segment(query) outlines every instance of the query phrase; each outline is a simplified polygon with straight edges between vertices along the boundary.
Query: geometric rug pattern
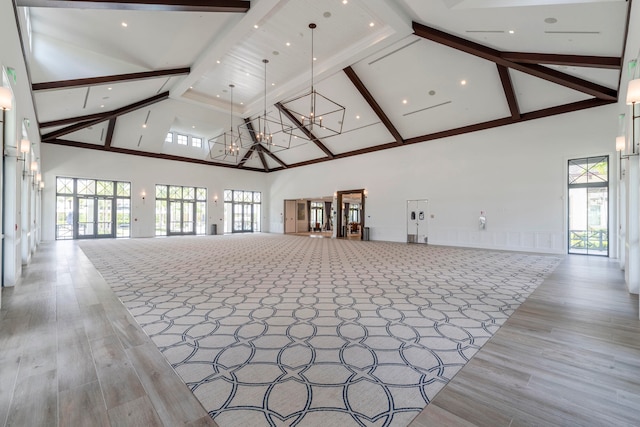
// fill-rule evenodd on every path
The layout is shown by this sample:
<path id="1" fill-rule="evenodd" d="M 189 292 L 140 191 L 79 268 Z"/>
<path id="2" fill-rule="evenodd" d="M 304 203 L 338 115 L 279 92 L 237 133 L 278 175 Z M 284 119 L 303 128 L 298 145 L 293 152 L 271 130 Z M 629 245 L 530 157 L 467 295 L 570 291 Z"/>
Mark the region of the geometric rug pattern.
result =
<path id="1" fill-rule="evenodd" d="M 561 260 L 555 256 L 384 242 L 367 242 L 266 234 L 160 238 L 154 239 L 108 240 L 81 241 L 81 248 L 190 389 L 220 426 L 407 426 L 441 389 L 460 370 Z"/>

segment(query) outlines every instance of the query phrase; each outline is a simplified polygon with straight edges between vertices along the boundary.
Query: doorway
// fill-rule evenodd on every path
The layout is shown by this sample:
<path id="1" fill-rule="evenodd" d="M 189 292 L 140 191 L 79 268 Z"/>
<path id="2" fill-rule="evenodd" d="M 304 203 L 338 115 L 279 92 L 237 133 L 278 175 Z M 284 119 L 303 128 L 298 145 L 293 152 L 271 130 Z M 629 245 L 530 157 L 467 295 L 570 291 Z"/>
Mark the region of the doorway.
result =
<path id="1" fill-rule="evenodd" d="M 76 238 L 80 239 L 89 238 L 110 238 L 114 237 L 113 220 L 114 202 L 113 198 L 79 196 L 77 199 L 77 206 L 76 211 L 78 212 L 77 227 L 77 234 Z"/>
<path id="2" fill-rule="evenodd" d="M 338 191 L 337 194 L 336 236 L 340 238 L 362 240 L 365 223 L 365 192 L 363 188 L 358 190 Z"/>
<path id="3" fill-rule="evenodd" d="M 407 200 L 407 243 L 415 243 L 428 244 L 428 223 L 427 219 L 428 211 L 428 200 Z"/>
<path id="4" fill-rule="evenodd" d="M 608 177 L 609 167 L 608 156 L 600 156 L 579 159 L 569 160 L 568 173 L 568 253 L 589 255 L 608 256 L 609 235 L 608 230 L 608 198 L 609 186 Z"/>

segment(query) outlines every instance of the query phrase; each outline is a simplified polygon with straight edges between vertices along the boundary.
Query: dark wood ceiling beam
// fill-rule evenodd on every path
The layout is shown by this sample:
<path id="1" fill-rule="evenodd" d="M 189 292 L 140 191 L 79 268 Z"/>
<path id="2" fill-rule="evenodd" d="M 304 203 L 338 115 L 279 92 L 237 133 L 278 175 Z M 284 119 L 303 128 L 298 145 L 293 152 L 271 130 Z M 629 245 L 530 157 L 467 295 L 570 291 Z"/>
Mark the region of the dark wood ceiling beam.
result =
<path id="1" fill-rule="evenodd" d="M 242 168 L 244 165 L 255 151 L 255 148 L 258 143 L 257 138 L 256 140 L 255 134 L 251 120 L 248 118 L 244 118 L 244 122 L 246 126 L 249 131 L 250 136 L 253 142 L 253 144 L 247 151 L 241 160 L 238 164 L 238 168 Z M 267 168 L 264 169 L 268 172 Z"/>
<path id="2" fill-rule="evenodd" d="M 116 147 L 106 147 L 103 145 L 99 145 L 60 139 L 53 139 L 55 140 L 42 141 L 43 143 L 86 149 L 130 155 L 167 160 L 214 166 L 230 168 L 237 168 L 236 164 L 229 164 L 213 162 L 201 159 L 178 156 L 161 153 L 150 152 Z M 245 168 L 242 170 L 247 170 L 259 172 L 265 172 L 261 169 L 255 168 Z"/>
<path id="3" fill-rule="evenodd" d="M 621 69 L 621 57 L 605 57 L 599 56 L 552 54 L 516 52 L 502 52 L 501 55 L 505 60 L 526 64 L 541 64 L 595 68 L 614 69 Z"/>
<path id="4" fill-rule="evenodd" d="M 113 118 L 109 120 L 106 137 L 104 146 L 108 148 L 112 146 L 111 145 L 115 128 L 116 120 L 116 118 Z"/>
<path id="5" fill-rule="evenodd" d="M 274 105 L 300 130 L 300 131 L 319 148 L 326 154 L 329 159 L 333 159 L 335 156 L 313 133 L 303 126 L 301 122 L 285 107 L 279 102 Z"/>
<path id="6" fill-rule="evenodd" d="M 502 57 L 502 52 L 498 50 L 473 42 L 415 22 L 413 22 L 414 33 L 421 37 L 481 58 L 512 69 L 573 89 L 604 100 L 617 100 L 617 91 L 549 68 L 535 64 L 526 64 L 510 61 Z"/>
<path id="7" fill-rule="evenodd" d="M 263 166 L 263 167 L 266 173 L 270 171 L 264 154 L 263 151 L 259 150 L 255 150 L 257 151 Z"/>
<path id="8" fill-rule="evenodd" d="M 39 128 L 42 129 L 52 127 L 62 126 L 76 123 L 89 121 L 102 118 L 103 122 L 105 119 L 103 118 L 109 114 L 109 112 L 102 112 L 104 113 L 99 113 L 88 115 L 69 118 L 39 123 Z"/>
<path id="9" fill-rule="evenodd" d="M 250 7 L 250 1 L 232 0 L 17 0 L 17 6 L 26 7 L 76 8 L 77 9 L 100 9 L 123 10 L 160 11 L 169 11 L 178 12 L 182 11 L 191 12 L 219 12 L 246 13 Z"/>
<path id="10" fill-rule="evenodd" d="M 348 77 L 381 121 L 399 145 L 403 144 L 404 140 L 389 118 L 388 117 L 361 80 L 350 65 L 343 70 Z"/>
<path id="11" fill-rule="evenodd" d="M 258 151 L 263 153 L 270 157 L 270 158 L 279 164 L 280 164 L 282 169 L 285 169 L 289 166 L 285 163 L 278 157 L 262 145 L 261 144 L 256 146 L 256 147 Z"/>
<path id="12" fill-rule="evenodd" d="M 149 106 L 169 98 L 169 93 L 168 91 L 152 97 L 106 113 L 98 118 L 73 125 L 51 132 L 41 136 L 43 141 L 56 139 L 67 134 L 86 128 L 110 119 L 115 118 L 133 111 Z"/>
<path id="13" fill-rule="evenodd" d="M 590 99 L 548 108 L 522 114 L 518 120 L 511 117 L 507 117 L 448 130 L 420 136 L 405 140 L 405 145 L 419 143 L 484 130 L 490 129 L 521 122 L 568 113 L 615 103 L 615 101 L 594 98 Z M 388 143 L 356 150 L 338 154 L 334 158 L 344 158 L 399 147 L 395 142 Z M 332 160 L 327 158 L 319 158 L 288 165 L 291 168 L 310 165 Z"/>
<path id="14" fill-rule="evenodd" d="M 83 87 L 101 85 L 129 81 L 158 78 L 162 77 L 184 75 L 189 74 L 191 68 L 188 67 L 178 68 L 163 70 L 133 73 L 86 78 L 36 83 L 32 84 L 32 90 L 37 91 L 42 90 L 65 89 L 77 87 Z"/>
<path id="15" fill-rule="evenodd" d="M 512 81 L 509 72 L 508 68 L 501 65 L 497 65 L 497 67 L 507 102 L 513 119 L 520 119 L 520 111 L 517 100 Z"/>

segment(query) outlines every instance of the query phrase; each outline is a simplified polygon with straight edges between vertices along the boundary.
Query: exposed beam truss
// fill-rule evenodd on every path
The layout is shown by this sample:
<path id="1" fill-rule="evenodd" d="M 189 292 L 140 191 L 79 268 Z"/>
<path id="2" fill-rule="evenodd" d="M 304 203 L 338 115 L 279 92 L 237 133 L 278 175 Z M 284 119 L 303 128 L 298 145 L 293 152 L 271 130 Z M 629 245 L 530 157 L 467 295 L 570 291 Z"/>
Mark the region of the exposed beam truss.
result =
<path id="1" fill-rule="evenodd" d="M 403 145 L 404 140 L 389 118 L 357 75 L 352 67 L 348 66 L 343 70 L 348 77 L 381 121 L 394 138 L 398 145 Z"/>
<path id="2" fill-rule="evenodd" d="M 42 90 L 65 89 L 79 87 L 84 87 L 138 80 L 184 75 L 189 74 L 191 68 L 187 67 L 178 68 L 163 70 L 113 75 L 89 78 L 73 79 L 69 80 L 45 82 L 32 84 L 32 90 L 37 91 Z"/>
<path id="3" fill-rule="evenodd" d="M 457 36 L 446 33 L 437 29 L 413 22 L 414 33 L 421 37 L 435 42 L 493 62 L 499 65 L 513 69 L 569 88 L 595 97 L 604 100 L 614 101 L 617 100 L 617 90 L 608 88 L 586 80 L 563 73 L 542 65 L 516 62 L 506 59 L 501 51 L 497 50 Z"/>
<path id="4" fill-rule="evenodd" d="M 233 164 L 218 163 L 196 158 L 191 158 L 160 153 L 143 151 L 117 147 L 92 144 L 60 139 L 52 139 L 54 140 L 43 141 L 41 142 L 51 144 L 86 149 L 123 154 L 152 158 L 176 161 L 213 166 L 216 166 L 230 168 L 237 168 L 237 165 Z M 261 172 L 263 169 L 251 168 L 243 168 L 246 170 Z"/>
<path id="5" fill-rule="evenodd" d="M 274 105 L 305 135 L 305 137 L 311 141 L 319 148 L 324 152 L 329 159 L 333 159 L 335 156 L 309 129 L 305 128 L 302 124 L 287 108 L 282 105 L 283 104 L 279 102 Z"/>
<path id="6" fill-rule="evenodd" d="M 84 129 L 102 122 L 116 118 L 120 116 L 154 104 L 169 98 L 169 93 L 168 91 L 138 102 L 100 115 L 96 118 L 87 121 L 83 121 L 49 133 L 41 136 L 42 141 L 45 141 L 57 139 L 65 135 Z"/>

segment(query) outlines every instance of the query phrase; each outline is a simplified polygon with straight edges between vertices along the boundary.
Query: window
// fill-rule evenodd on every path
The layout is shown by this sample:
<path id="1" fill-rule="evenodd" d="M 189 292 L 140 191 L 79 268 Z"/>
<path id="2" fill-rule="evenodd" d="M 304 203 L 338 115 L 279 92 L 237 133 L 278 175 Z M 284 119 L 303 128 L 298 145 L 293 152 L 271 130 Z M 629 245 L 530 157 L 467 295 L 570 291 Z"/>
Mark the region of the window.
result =
<path id="1" fill-rule="evenodd" d="M 575 254 L 597 255 L 608 256 L 608 156 L 602 156 L 570 160 L 568 167 L 568 213 L 569 217 L 568 226 L 568 252 Z"/>
<path id="2" fill-rule="evenodd" d="M 173 134 L 174 133 L 170 132 L 166 135 L 165 142 L 166 143 L 172 143 L 173 141 Z"/>
<path id="3" fill-rule="evenodd" d="M 109 237 L 130 237 L 130 213 L 131 209 L 130 194 L 131 183 L 127 182 L 56 177 L 56 240 L 71 239 Z"/>
<path id="4" fill-rule="evenodd" d="M 259 232 L 261 228 L 261 192 L 237 190 L 224 190 L 224 233 Z"/>
<path id="5" fill-rule="evenodd" d="M 160 236 L 194 234 L 206 234 L 206 229 L 207 218 L 206 211 L 207 191 L 205 188 L 181 186 L 156 185 L 155 197 L 156 199 L 156 236 Z"/>
<path id="6" fill-rule="evenodd" d="M 177 143 L 180 145 L 188 145 L 188 137 L 187 135 L 177 134 Z"/>
<path id="7" fill-rule="evenodd" d="M 193 137 L 191 138 L 192 142 L 192 146 L 194 147 L 201 148 L 203 147 L 203 138 L 199 137 Z"/>

